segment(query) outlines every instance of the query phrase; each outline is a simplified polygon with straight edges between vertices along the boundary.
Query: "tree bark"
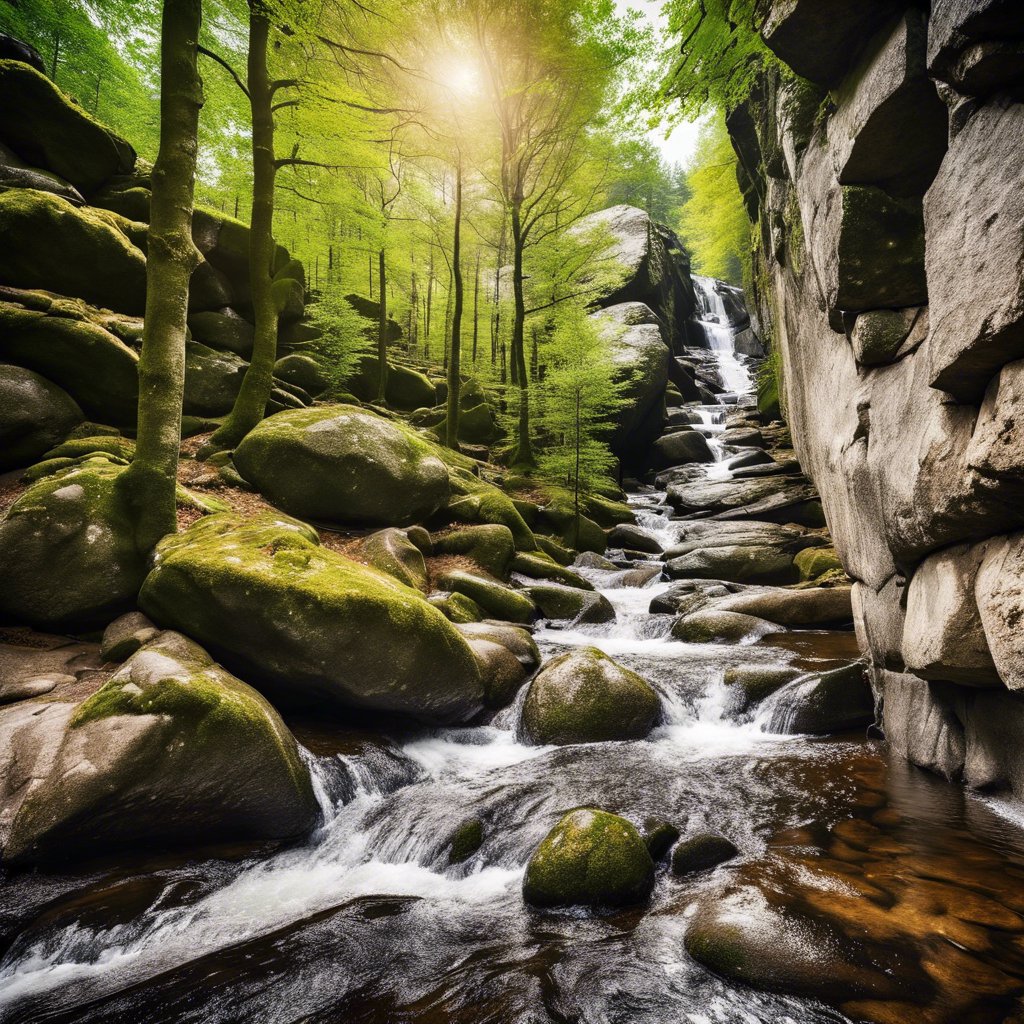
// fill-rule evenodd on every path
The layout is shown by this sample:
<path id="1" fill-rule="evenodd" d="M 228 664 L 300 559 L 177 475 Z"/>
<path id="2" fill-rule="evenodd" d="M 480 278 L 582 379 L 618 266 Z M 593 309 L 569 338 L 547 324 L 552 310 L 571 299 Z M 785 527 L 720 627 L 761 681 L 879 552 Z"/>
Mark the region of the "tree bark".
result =
<path id="1" fill-rule="evenodd" d="M 519 384 L 519 398 L 517 444 L 513 461 L 513 465 L 532 465 L 534 460 L 530 435 L 530 391 L 524 351 L 525 303 L 523 284 L 523 254 L 524 246 L 519 203 L 514 201 L 511 212 L 511 228 L 513 252 L 513 291 L 514 303 L 511 348 L 511 377 L 513 385 Z"/>
<path id="2" fill-rule="evenodd" d="M 477 248 L 474 282 L 473 334 L 472 349 L 472 360 L 475 368 L 478 356 L 479 318 L 480 269 L 481 257 L 479 248 Z"/>
<path id="3" fill-rule="evenodd" d="M 253 188 L 249 239 L 250 279 L 255 325 L 252 357 L 231 413 L 211 439 L 207 449 L 221 450 L 235 447 L 263 418 L 273 385 L 273 369 L 276 359 L 279 312 L 273 293 L 273 267 L 276 247 L 273 235 L 276 167 L 274 151 L 273 88 L 268 72 L 267 57 L 270 22 L 262 0 L 249 0 L 250 11 L 247 80 L 252 118 Z"/>
<path id="4" fill-rule="evenodd" d="M 378 252 L 379 275 L 378 355 L 378 377 L 377 400 L 381 404 L 385 403 L 388 374 L 387 327 L 386 270 L 386 260 L 385 251 L 382 247 Z"/>
<path id="5" fill-rule="evenodd" d="M 150 552 L 164 535 L 177 531 L 176 492 L 184 385 L 185 349 L 190 277 L 201 260 L 190 233 L 193 211 L 199 113 L 203 103 L 202 83 L 197 66 L 197 48 L 201 17 L 201 0 L 164 0 L 161 31 L 160 146 L 152 177 L 151 219 L 148 234 L 147 284 L 143 344 L 138 366 L 139 386 L 138 428 L 135 457 L 120 479 L 132 514 L 136 544 L 141 552 Z"/>
<path id="6" fill-rule="evenodd" d="M 460 154 L 456 169 L 452 269 L 454 289 L 454 301 L 452 314 L 447 403 L 446 446 L 458 451 L 458 439 L 461 383 L 461 332 L 463 305 L 463 283 L 461 265 L 462 170 Z"/>
<path id="7" fill-rule="evenodd" d="M 424 347 L 424 352 L 425 358 L 429 359 L 433 291 L 433 287 L 435 278 L 434 269 L 434 256 L 433 249 L 431 246 L 428 273 L 425 316 Z"/>

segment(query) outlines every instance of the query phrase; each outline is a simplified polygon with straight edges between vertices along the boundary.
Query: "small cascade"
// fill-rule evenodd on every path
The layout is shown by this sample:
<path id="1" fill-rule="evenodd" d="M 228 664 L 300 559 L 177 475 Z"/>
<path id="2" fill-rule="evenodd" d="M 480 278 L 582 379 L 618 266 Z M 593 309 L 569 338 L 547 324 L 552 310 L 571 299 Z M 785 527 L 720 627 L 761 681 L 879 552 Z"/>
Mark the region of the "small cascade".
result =
<path id="1" fill-rule="evenodd" d="M 738 334 L 749 328 L 750 320 L 742 296 L 742 291 L 715 279 L 698 275 L 692 277 L 697 305 L 693 320 L 703 334 L 708 349 L 716 355 L 717 369 L 727 394 L 739 396 L 747 394 L 752 390 L 751 378 L 735 349 L 735 341 Z M 709 407 L 710 412 L 716 407 Z"/>

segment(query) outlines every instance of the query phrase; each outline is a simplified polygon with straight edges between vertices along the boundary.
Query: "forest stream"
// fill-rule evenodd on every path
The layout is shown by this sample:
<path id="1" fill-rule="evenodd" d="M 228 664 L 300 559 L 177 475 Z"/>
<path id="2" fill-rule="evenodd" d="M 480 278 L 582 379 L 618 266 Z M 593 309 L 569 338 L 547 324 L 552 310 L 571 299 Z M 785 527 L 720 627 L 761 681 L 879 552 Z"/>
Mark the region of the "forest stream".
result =
<path id="1" fill-rule="evenodd" d="M 669 637 L 673 615 L 650 611 L 651 602 L 670 588 L 659 561 L 582 571 L 615 608 L 615 622 L 565 627 L 542 621 L 534 635 L 545 659 L 574 648 L 593 645 L 649 680 L 661 697 L 662 721 L 647 739 L 564 747 L 526 745 L 516 738 L 523 697 L 481 727 L 411 731 L 341 730 L 290 720 L 311 768 L 324 821 L 306 843 L 263 857 L 97 865 L 83 878 L 25 875 L 3 889 L 3 916 L 25 922 L 3 954 L 0 988 L 9 1019 L 24 1021 L 145 1021 L 546 1022 L 822 1022 L 852 1019 L 813 1000 L 753 991 L 710 974 L 684 953 L 684 934 L 701 896 L 754 865 L 763 877 L 774 870 L 782 907 L 806 898 L 791 878 L 827 902 L 868 883 L 879 906 L 920 907 L 953 893 L 972 913 L 949 919 L 971 935 L 933 934 L 926 914 L 879 938 L 877 957 L 901 959 L 901 942 L 942 942 L 958 952 L 964 977 L 948 979 L 958 1016 L 930 1019 L 982 1020 L 1024 985 L 1024 822 L 1011 805 L 972 796 L 888 758 L 881 743 L 860 730 L 824 739 L 786 734 L 787 689 L 746 714 L 736 712 L 723 676 L 728 666 L 789 666 L 820 671 L 858 657 L 853 632 L 798 630 L 735 644 L 686 643 Z M 681 879 L 661 872 L 649 906 L 598 917 L 570 909 L 538 915 L 522 904 L 524 866 L 554 817 L 583 804 L 674 822 L 685 834 L 710 828 L 731 837 L 741 854 L 716 870 Z M 704 467 L 709 480 L 731 479 L 730 463 L 745 453 L 717 442 L 728 412 L 750 403 L 751 380 L 710 283 L 696 279 L 705 304 L 707 339 L 733 405 L 705 405 L 698 412 L 718 460 Z M 629 497 L 639 526 L 668 550 L 681 528 L 662 492 L 646 486 Z M 484 843 L 465 863 L 449 864 L 448 839 L 470 817 L 484 822 Z M 1000 984 L 976 985 L 974 956 L 983 949 L 998 957 Z M 824 971 L 828 964 L 813 936 L 795 936 Z M 742 909 L 749 922 L 762 910 L 754 901 Z M 648 583 L 630 585 L 647 568 Z"/>

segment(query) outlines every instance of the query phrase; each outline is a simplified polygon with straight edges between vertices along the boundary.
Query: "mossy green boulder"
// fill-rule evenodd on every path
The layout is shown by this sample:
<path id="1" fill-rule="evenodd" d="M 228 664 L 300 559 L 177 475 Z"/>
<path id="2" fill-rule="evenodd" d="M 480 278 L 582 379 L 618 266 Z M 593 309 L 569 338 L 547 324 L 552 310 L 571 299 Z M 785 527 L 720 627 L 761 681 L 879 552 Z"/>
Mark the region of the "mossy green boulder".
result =
<path id="1" fill-rule="evenodd" d="M 28 163 L 55 173 L 87 194 L 113 175 L 130 173 L 135 163 L 135 153 L 130 145 L 94 119 L 80 106 L 71 102 L 43 75 L 20 61 L 0 59 L 0 94 L 5 98 L 0 110 L 0 138 Z"/>
<path id="2" fill-rule="evenodd" d="M 486 617 L 486 613 L 471 599 L 462 594 L 437 592 L 429 595 L 427 599 L 430 604 L 441 611 L 447 619 L 456 624 L 462 624 L 477 623 Z"/>
<path id="3" fill-rule="evenodd" d="M 485 639 L 505 647 L 512 652 L 528 671 L 535 669 L 540 663 L 540 652 L 529 631 L 525 627 L 491 622 L 474 622 L 457 626 L 460 633 L 470 639 Z"/>
<path id="4" fill-rule="evenodd" d="M 464 555 L 497 578 L 504 577 L 515 552 L 514 538 L 508 527 L 498 524 L 485 524 L 458 528 L 447 533 L 435 535 L 432 539 L 434 554 Z"/>
<path id="5" fill-rule="evenodd" d="M 424 374 L 412 368 L 392 363 L 388 369 L 385 396 L 387 404 L 393 408 L 409 412 L 422 408 L 435 406 L 436 401 L 435 387 Z M 364 401 L 376 401 L 378 389 L 378 359 L 369 354 L 360 360 L 353 375 L 346 381 L 346 385 L 354 395 Z"/>
<path id="6" fill-rule="evenodd" d="M 358 557 L 372 567 L 393 577 L 407 586 L 423 591 L 427 590 L 427 570 L 422 552 L 409 538 L 406 531 L 395 528 L 386 528 L 365 538 L 360 545 Z"/>
<path id="7" fill-rule="evenodd" d="M 291 353 L 277 360 L 274 369 L 274 376 L 284 382 L 300 388 L 310 395 L 315 397 L 327 390 L 329 383 L 317 361 L 310 356 L 297 353 Z"/>
<path id="8" fill-rule="evenodd" d="M 49 771 L 33 781 L 16 811 L 4 851 L 5 860 L 17 863 L 77 859 L 106 849 L 153 845 L 192 847 L 226 841 L 288 839 L 306 834 L 315 824 L 319 813 L 309 774 L 295 740 L 273 707 L 257 692 L 216 665 L 203 649 L 179 634 L 164 632 L 138 651 L 97 692 L 76 707 L 53 705 L 66 713 L 53 715 L 55 729 L 43 735 L 52 752 Z"/>
<path id="9" fill-rule="evenodd" d="M 449 863 L 453 864 L 462 863 L 471 857 L 481 847 L 484 837 L 483 824 L 479 818 L 471 818 L 464 821 L 458 826 L 449 843 Z"/>
<path id="10" fill-rule="evenodd" d="M 831 547 L 819 547 L 817 548 L 806 548 L 795 555 L 793 561 L 800 575 L 802 581 L 815 580 L 826 573 L 838 570 L 842 571 L 843 567 L 835 549 Z"/>
<path id="11" fill-rule="evenodd" d="M 510 622 L 530 622 L 537 617 L 537 608 L 527 594 L 512 589 L 496 581 L 461 570 L 453 570 L 440 575 L 435 582 L 440 589 L 463 594 L 471 599 L 493 617 Z"/>
<path id="12" fill-rule="evenodd" d="M 194 313 L 188 317 L 188 326 L 194 340 L 215 349 L 233 352 L 245 359 L 251 358 L 254 335 L 254 326 L 231 309 L 220 311 L 206 311 Z M 275 364 L 275 377 L 279 375 Z"/>
<path id="13" fill-rule="evenodd" d="M 95 456 L 29 486 L 0 521 L 0 619 L 45 629 L 78 631 L 102 627 L 119 614 L 132 608 L 145 573 L 144 560 L 137 550 L 127 508 L 118 488 L 118 478 L 125 468 Z"/>
<path id="14" fill-rule="evenodd" d="M 540 610 L 541 614 L 548 619 L 569 620 L 583 624 L 596 624 L 614 621 L 616 617 L 615 609 L 604 595 L 593 591 L 587 591 L 552 583 L 531 585 L 525 590 Z"/>
<path id="15" fill-rule="evenodd" d="M 146 258 L 123 231 L 118 229 L 114 214 L 74 205 L 66 200 L 52 194 L 30 189 L 15 189 L 0 193 L 0 234 L 6 243 L 0 249 L 0 283 L 20 288 L 44 288 L 122 313 L 140 315 L 145 311 Z"/>
<path id="16" fill-rule="evenodd" d="M 531 552 L 517 552 L 511 561 L 511 570 L 533 579 L 555 580 L 567 586 L 591 592 L 594 588 L 588 580 L 574 571 L 556 562 L 552 557 L 542 550 Z"/>
<path id="17" fill-rule="evenodd" d="M 245 437 L 234 453 L 234 463 L 239 472 L 277 506 L 297 516 L 330 522 L 400 527 L 425 518 L 449 501 L 449 471 L 427 443 L 414 430 L 353 406 L 329 405 L 307 409 L 286 411 L 267 418 Z"/>
<path id="18" fill-rule="evenodd" d="M 530 858 L 523 883 L 524 899 L 534 906 L 543 908 L 564 906 L 615 907 L 641 903 L 650 895 L 654 880 L 654 864 L 645 844 L 636 828 L 624 818 L 598 809 L 581 808 L 568 812 L 548 834 Z"/>
<path id="19" fill-rule="evenodd" d="M 66 391 L 88 416 L 101 422 L 124 426 L 134 425 L 137 416 L 138 394 L 138 354 L 101 324 L 102 315 L 81 302 L 52 302 L 44 298 L 47 309 L 31 309 L 19 303 L 0 302 L 0 359 L 32 370 Z"/>
<path id="20" fill-rule="evenodd" d="M 161 542 L 139 597 L 139 606 L 157 625 L 180 630 L 205 645 L 217 658 L 277 702 L 325 708 L 355 708 L 404 714 L 429 722 L 448 723 L 466 720 L 483 708 L 484 686 L 480 667 L 462 634 L 418 592 L 388 576 L 320 546 L 314 529 L 280 514 L 264 513 L 248 521 L 231 514 L 214 515 Z"/>
<path id="21" fill-rule="evenodd" d="M 85 419 L 82 410 L 68 393 L 42 376 L 30 370 L 10 365 L 0 365 L 0 472 L 30 465 L 66 437 L 69 432 Z"/>
<path id="22" fill-rule="evenodd" d="M 524 739 L 535 744 L 566 744 L 641 739 L 648 735 L 659 718 L 661 707 L 659 696 L 642 677 L 619 664 L 596 648 L 582 648 L 557 657 L 545 664 L 531 683 L 522 711 L 521 729 Z"/>

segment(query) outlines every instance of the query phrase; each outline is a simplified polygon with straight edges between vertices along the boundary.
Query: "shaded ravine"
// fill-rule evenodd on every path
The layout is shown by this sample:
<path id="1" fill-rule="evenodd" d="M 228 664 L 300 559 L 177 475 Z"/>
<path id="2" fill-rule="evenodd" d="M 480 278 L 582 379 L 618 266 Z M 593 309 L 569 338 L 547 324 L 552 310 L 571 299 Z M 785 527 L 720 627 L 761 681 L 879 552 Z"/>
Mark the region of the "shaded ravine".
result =
<path id="1" fill-rule="evenodd" d="M 912 888 L 935 875 L 934 858 L 956 858 L 965 892 L 990 887 L 997 873 L 1016 889 L 1024 875 L 1024 845 L 1018 825 L 1004 811 L 887 760 L 878 741 L 859 734 L 820 740 L 772 733 L 768 711 L 735 715 L 722 677 L 732 665 L 824 665 L 856 655 L 852 633 L 786 634 L 797 641 L 691 644 L 670 639 L 673 616 L 649 612 L 650 602 L 672 585 L 661 578 L 662 564 L 609 551 L 616 569 L 580 569 L 616 609 L 616 621 L 602 625 L 541 624 L 535 636 L 545 658 L 579 646 L 594 645 L 644 676 L 662 697 L 663 720 L 647 740 L 538 748 L 517 740 L 520 698 L 485 727 L 381 733 L 293 724 L 312 764 L 325 821 L 308 843 L 261 857 L 98 869 L 75 888 L 28 876 L 9 885 L 6 897 L 39 905 L 6 951 L 0 968 L 1 1015 L 14 1020 L 136 1021 L 557 1022 L 826 1022 L 852 1019 L 812 1000 L 761 992 L 719 979 L 686 954 L 684 940 L 695 903 L 714 887 L 796 845 L 808 861 L 823 853 L 835 829 L 851 821 L 875 829 L 899 853 L 901 884 Z M 595 804 L 640 822 L 649 817 L 666 818 L 686 833 L 709 828 L 729 836 L 741 850 L 739 859 L 703 875 L 678 878 L 661 869 L 649 907 L 600 917 L 573 911 L 536 913 L 523 904 L 520 884 L 528 857 L 562 812 L 580 804 Z M 717 461 L 704 468 L 709 479 L 729 479 L 729 463 L 743 452 L 716 441 L 731 405 L 748 403 L 751 380 L 745 360 L 735 355 L 723 332 L 713 349 L 729 402 L 699 410 Z M 668 549 L 681 529 L 663 492 L 649 488 L 630 496 L 640 526 Z M 1000 963 L 1008 976 L 1024 976 L 1024 922 L 986 926 L 1003 941 Z M 484 844 L 465 864 L 448 864 L 450 836 L 467 817 L 484 822 Z M 648 563 L 657 575 L 643 586 L 628 585 Z M 995 993 L 1009 1008 L 1015 995 L 1009 988 Z"/>

